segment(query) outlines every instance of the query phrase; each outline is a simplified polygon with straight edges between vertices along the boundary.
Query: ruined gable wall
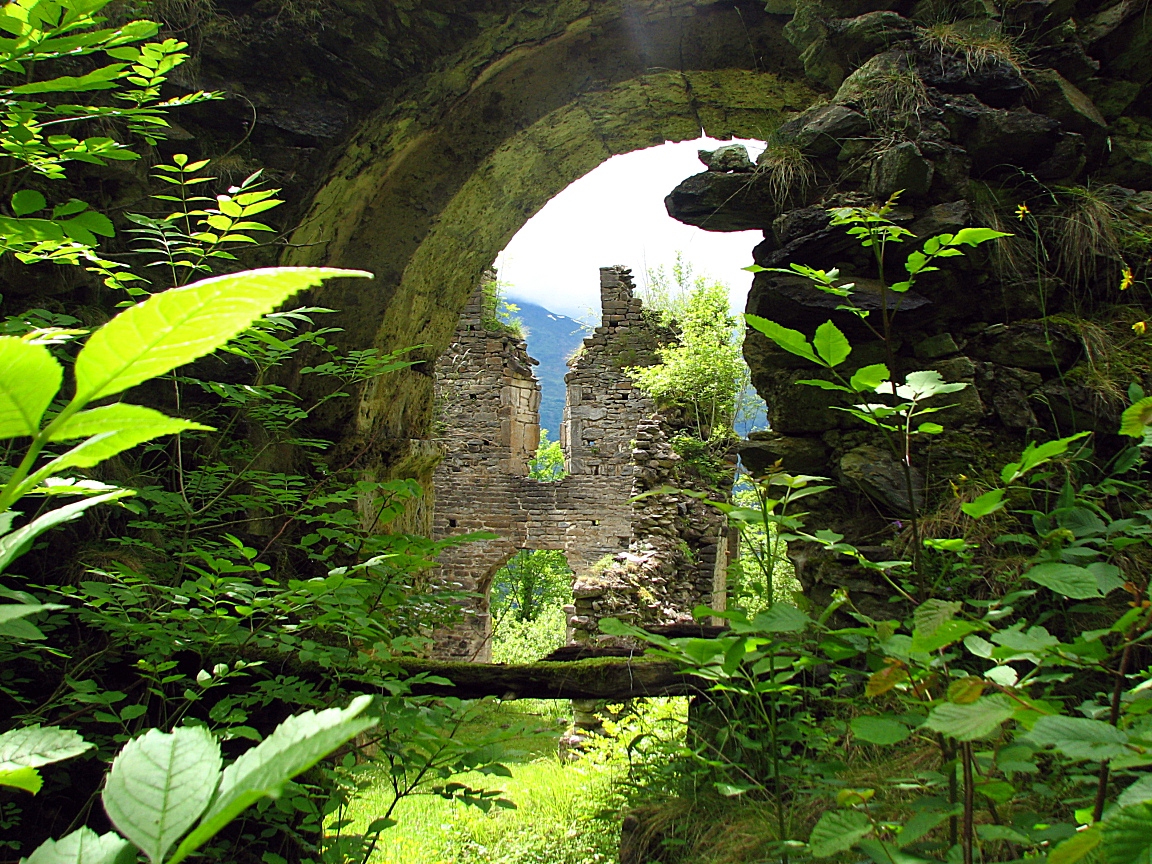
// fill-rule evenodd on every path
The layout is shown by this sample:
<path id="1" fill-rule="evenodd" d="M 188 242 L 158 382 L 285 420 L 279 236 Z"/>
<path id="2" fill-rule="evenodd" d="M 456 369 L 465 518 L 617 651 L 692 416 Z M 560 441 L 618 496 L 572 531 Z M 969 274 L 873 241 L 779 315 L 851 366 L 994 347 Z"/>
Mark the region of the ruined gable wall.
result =
<path id="1" fill-rule="evenodd" d="M 608 267 L 600 272 L 603 319 L 570 365 L 562 440 L 570 474 L 560 482 L 540 483 L 525 476 L 538 435 L 539 389 L 523 342 L 507 332 L 486 328 L 481 312 L 479 288 L 462 316 L 453 345 L 437 363 L 440 441 L 447 452 L 434 477 L 434 536 L 441 538 L 468 531 L 492 531 L 498 538 L 460 546 L 442 555 L 441 583 L 483 595 L 470 603 L 460 624 L 437 636 L 437 653 L 449 659 L 489 661 L 491 624 L 486 596 L 495 572 L 520 549 L 564 551 L 576 577 L 576 605 L 569 610 L 569 635 L 572 642 L 598 639 L 597 620 L 608 614 L 659 624 L 689 619 L 693 607 L 722 596 L 725 534 L 713 511 L 681 495 L 630 503 L 635 494 L 672 481 L 680 459 L 667 445 L 669 426 L 650 399 L 633 385 L 625 369 L 656 362 L 658 346 L 673 336 L 645 315 L 626 267 Z"/>

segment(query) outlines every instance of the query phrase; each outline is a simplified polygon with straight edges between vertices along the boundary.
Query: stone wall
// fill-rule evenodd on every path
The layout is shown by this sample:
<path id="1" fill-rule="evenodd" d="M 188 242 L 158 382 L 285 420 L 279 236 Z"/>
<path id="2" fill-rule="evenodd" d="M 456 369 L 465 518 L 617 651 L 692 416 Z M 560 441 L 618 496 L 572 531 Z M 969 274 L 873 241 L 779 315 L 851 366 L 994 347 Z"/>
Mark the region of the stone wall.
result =
<path id="1" fill-rule="evenodd" d="M 839 486 L 810 503 L 809 527 L 833 529 L 882 559 L 907 554 L 912 501 L 934 537 L 963 530 L 957 504 L 998 483 L 997 471 L 1029 441 L 1092 430 L 1097 456 L 1106 460 L 1124 444 L 1115 433 L 1129 382 L 1152 386 L 1152 350 L 1132 329 L 1152 313 L 1147 292 L 1125 291 L 1124 273 L 1145 286 L 1149 277 L 1147 233 L 1152 216 L 1152 172 L 1147 150 L 1120 140 L 1137 126 L 1122 113 L 1147 114 L 1149 102 L 1138 95 L 1151 70 L 1147 49 L 1152 30 L 1130 4 L 1007 3 L 1002 11 L 968 12 L 930 28 L 920 6 L 842 17 L 837 4 L 798 0 L 786 30 L 813 82 L 828 89 L 830 100 L 784 123 L 756 166 L 735 154 L 706 156 L 709 170 L 687 179 L 665 199 L 670 214 L 707 230 L 763 229 L 764 239 L 752 252 L 759 265 L 746 310 L 811 336 L 821 323 L 832 319 L 854 345 L 844 375 L 863 365 L 886 361 L 899 381 L 912 370 L 934 370 L 967 388 L 936 401 L 952 406 L 933 416 L 947 431 L 916 439 L 911 500 L 896 459 L 876 433 L 836 407 L 838 395 L 800 383 L 817 369 L 751 331 L 744 347 L 755 386 L 767 402 L 772 430 L 743 447 L 745 463 L 763 469 L 779 459 L 788 471 L 826 475 Z M 907 243 L 889 249 L 888 279 L 903 271 L 904 256 L 928 237 L 970 226 L 987 226 L 1016 235 L 949 259 L 901 297 L 892 319 L 890 350 L 838 299 L 778 270 L 793 262 L 840 272 L 875 323 L 881 316 L 877 267 L 872 253 L 829 221 L 829 207 L 879 204 L 900 191 L 893 219 L 912 233 Z M 857 606 L 883 618 L 891 615 L 888 586 L 802 544 L 792 545 L 798 577 L 814 602 L 826 603 L 835 589 L 848 587 Z M 981 57 L 971 50 L 973 34 L 993 50 Z M 782 183 L 784 163 L 807 182 Z"/>
<path id="2" fill-rule="evenodd" d="M 524 341 L 484 316 L 479 288 L 462 314 L 454 342 L 437 363 L 438 440 L 446 453 L 434 476 L 434 537 L 441 538 L 464 532 L 490 531 L 498 537 L 461 546 L 443 554 L 440 581 L 479 595 L 454 629 L 437 635 L 437 652 L 448 659 L 489 660 L 491 625 L 486 598 L 494 575 L 518 550 L 563 550 L 575 574 L 575 604 L 568 609 L 570 641 L 598 639 L 597 620 L 606 615 L 663 623 L 688 619 L 694 606 L 723 596 L 725 564 L 723 527 L 706 508 L 691 508 L 676 495 L 630 504 L 632 496 L 668 482 L 680 460 L 666 444 L 667 420 L 627 376 L 626 367 L 655 363 L 657 347 L 672 335 L 645 313 L 626 267 L 601 268 L 602 324 L 585 340 L 566 377 L 567 399 L 561 437 L 569 475 L 559 482 L 541 483 L 526 477 L 538 437 L 539 388 Z"/>

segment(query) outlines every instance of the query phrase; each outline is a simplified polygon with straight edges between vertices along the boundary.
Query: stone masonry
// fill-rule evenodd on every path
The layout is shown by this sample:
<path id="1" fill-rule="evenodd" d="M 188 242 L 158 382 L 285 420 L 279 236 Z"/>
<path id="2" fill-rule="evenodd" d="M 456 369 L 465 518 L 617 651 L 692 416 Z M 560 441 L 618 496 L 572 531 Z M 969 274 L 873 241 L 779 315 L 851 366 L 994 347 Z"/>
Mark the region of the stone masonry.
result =
<path id="1" fill-rule="evenodd" d="M 602 321 L 570 362 L 561 437 L 568 476 L 557 482 L 536 482 L 526 475 L 537 444 L 540 391 L 524 341 L 506 330 L 486 326 L 480 288 L 466 306 L 450 349 L 439 358 L 436 369 L 441 443 L 446 453 L 434 476 L 434 537 L 441 538 L 465 532 L 490 531 L 498 538 L 464 545 L 442 554 L 441 582 L 477 594 L 458 625 L 437 635 L 437 654 L 447 659 L 489 661 L 491 629 L 487 596 L 494 574 L 520 549 L 563 551 L 576 576 L 574 606 L 569 608 L 569 642 L 597 639 L 597 620 L 606 615 L 664 623 L 687 619 L 695 605 L 723 597 L 726 558 L 722 524 L 680 496 L 664 496 L 630 504 L 633 495 L 668 482 L 680 458 L 667 446 L 667 424 L 650 399 L 631 383 L 625 368 L 656 363 L 658 346 L 673 335 L 645 313 L 626 267 L 607 267 L 600 270 Z"/>

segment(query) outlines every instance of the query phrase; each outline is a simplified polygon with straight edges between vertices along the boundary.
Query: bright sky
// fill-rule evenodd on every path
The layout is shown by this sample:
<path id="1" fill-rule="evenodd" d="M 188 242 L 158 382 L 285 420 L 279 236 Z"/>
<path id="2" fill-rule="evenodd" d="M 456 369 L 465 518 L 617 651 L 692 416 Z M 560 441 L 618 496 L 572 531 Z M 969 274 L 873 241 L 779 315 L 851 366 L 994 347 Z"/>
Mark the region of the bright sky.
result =
<path id="1" fill-rule="evenodd" d="M 668 216 L 662 199 L 685 178 L 704 170 L 696 152 L 729 143 L 703 138 L 692 141 L 666 144 L 613 157 L 554 197 L 518 233 L 495 261 L 500 279 L 511 284 L 509 298 L 532 301 L 553 311 L 581 319 L 599 316 L 599 267 L 620 264 L 631 268 L 637 286 L 644 286 L 646 269 L 663 264 L 669 272 L 677 251 L 681 251 L 697 273 L 724 281 L 730 286 L 733 309 L 742 312 L 753 275 L 740 269 L 752 263 L 751 250 L 762 238 L 760 232 L 710 232 L 680 223 Z M 763 143 L 745 140 L 753 160 L 764 147 Z"/>

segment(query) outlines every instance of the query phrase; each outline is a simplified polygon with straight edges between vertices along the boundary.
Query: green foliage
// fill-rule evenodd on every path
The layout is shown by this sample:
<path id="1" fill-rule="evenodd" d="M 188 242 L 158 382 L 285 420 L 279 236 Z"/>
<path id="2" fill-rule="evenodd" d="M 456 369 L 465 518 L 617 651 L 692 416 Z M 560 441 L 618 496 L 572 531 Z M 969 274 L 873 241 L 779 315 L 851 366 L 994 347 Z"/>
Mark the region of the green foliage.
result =
<path id="1" fill-rule="evenodd" d="M 268 738 L 221 771 L 220 744 L 202 727 L 183 727 L 166 734 L 154 728 L 126 745 L 113 762 L 101 799 L 112 825 L 155 864 L 181 862 L 257 800 L 266 796 L 278 797 L 287 782 L 357 734 L 375 724 L 377 718 L 363 715 L 372 698 L 362 695 L 346 709 L 329 709 L 318 714 L 310 712 L 287 719 Z M 111 833 L 98 838 L 86 827 L 57 841 L 49 840 L 34 852 L 29 860 L 51 864 L 85 864 L 89 861 L 122 861 L 128 843 Z M 179 845 L 170 857 L 166 854 L 179 841 Z"/>
<path id="2" fill-rule="evenodd" d="M 0 42 L 0 68 L 24 83 L 0 85 L 0 109 L 3 113 L 0 156 L 6 174 L 64 180 L 69 161 L 99 165 L 141 158 L 124 139 L 135 137 L 152 146 L 164 137 L 168 124 L 165 115 L 169 109 L 219 97 L 203 91 L 163 100 L 159 92 L 171 71 L 187 59 L 187 43 L 170 38 L 160 42 L 144 42 L 159 30 L 154 22 L 139 20 L 108 29 L 99 26 L 107 20 L 100 15 L 108 0 L 23 0 L 0 7 L 0 28 L 7 34 Z M 100 258 L 94 250 L 100 237 L 111 237 L 115 233 L 111 221 L 75 198 L 51 205 L 41 191 L 29 188 L 16 191 L 10 198 L 11 215 L 0 216 L 0 252 L 11 252 L 23 263 L 48 262 L 75 264 L 87 262 L 115 284 L 113 272 L 122 266 Z M 64 58 L 95 58 L 100 54 L 115 61 L 77 75 L 37 75 L 39 65 Z M 102 134 L 79 138 L 69 132 L 96 127 Z M 94 98 L 101 91 L 113 98 Z"/>
<path id="3" fill-rule="evenodd" d="M 537 452 L 529 467 L 529 477 L 540 482 L 554 482 L 564 479 L 567 475 L 564 464 L 565 458 L 559 440 L 549 441 L 548 430 L 541 428 Z"/>
<path id="4" fill-rule="evenodd" d="M 675 309 L 674 326 L 677 333 L 677 343 L 658 349 L 660 363 L 651 366 L 629 368 L 627 372 L 640 388 L 663 406 L 681 408 L 699 440 L 706 441 L 714 435 L 730 428 L 734 418 L 737 396 L 743 391 L 748 373 L 737 342 L 734 337 L 735 321 L 730 315 L 727 287 L 721 284 L 698 280 L 687 297 L 672 304 Z"/>
<path id="5" fill-rule="evenodd" d="M 572 572 L 563 553 L 555 550 L 520 550 L 493 576 L 490 605 L 494 619 L 494 629 L 498 629 L 504 618 L 510 617 L 522 622 L 534 621 L 546 608 L 571 602 L 571 588 Z"/>

